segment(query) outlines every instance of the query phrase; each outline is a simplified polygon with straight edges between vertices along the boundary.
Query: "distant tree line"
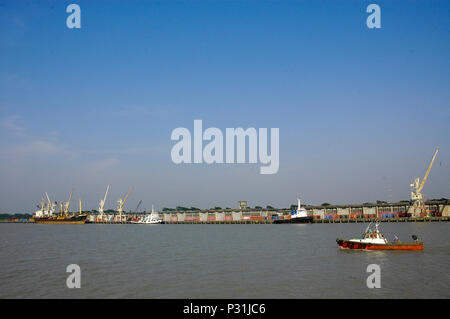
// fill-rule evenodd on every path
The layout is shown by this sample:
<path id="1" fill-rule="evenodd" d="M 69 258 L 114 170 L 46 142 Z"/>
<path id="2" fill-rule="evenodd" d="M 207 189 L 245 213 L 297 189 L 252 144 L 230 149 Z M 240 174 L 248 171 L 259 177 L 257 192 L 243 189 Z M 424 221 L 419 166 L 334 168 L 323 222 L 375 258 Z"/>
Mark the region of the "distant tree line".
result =
<path id="1" fill-rule="evenodd" d="M 15 213 L 17 214 L 0 214 L 0 219 L 27 219 L 32 217 L 32 215 L 30 214 L 21 214 Z"/>

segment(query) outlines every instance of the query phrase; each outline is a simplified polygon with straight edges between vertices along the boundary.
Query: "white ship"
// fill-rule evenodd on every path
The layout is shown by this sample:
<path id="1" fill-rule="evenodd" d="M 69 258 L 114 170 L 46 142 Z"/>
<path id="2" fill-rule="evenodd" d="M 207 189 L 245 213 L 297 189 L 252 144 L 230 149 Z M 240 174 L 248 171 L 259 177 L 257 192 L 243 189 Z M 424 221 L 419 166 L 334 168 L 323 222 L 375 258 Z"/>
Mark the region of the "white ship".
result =
<path id="1" fill-rule="evenodd" d="M 294 211 L 288 219 L 280 219 L 274 220 L 274 223 L 278 224 L 283 223 L 311 223 L 313 219 L 313 217 L 312 216 L 308 216 L 307 211 L 305 208 L 301 207 L 301 198 L 298 198 L 298 203 L 297 210 Z"/>
<path id="2" fill-rule="evenodd" d="M 131 223 L 136 224 L 164 224 L 164 221 L 160 218 L 159 213 L 155 212 L 153 206 L 152 204 L 152 213 L 144 217 L 137 221 L 131 221 Z"/>

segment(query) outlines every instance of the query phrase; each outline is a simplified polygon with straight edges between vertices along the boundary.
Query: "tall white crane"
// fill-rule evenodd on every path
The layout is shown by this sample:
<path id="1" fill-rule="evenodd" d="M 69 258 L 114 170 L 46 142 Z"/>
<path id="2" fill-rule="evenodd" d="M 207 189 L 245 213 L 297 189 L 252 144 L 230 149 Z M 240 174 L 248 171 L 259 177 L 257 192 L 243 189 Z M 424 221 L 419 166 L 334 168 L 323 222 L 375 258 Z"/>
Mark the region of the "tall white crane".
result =
<path id="1" fill-rule="evenodd" d="M 44 214 L 45 216 L 46 207 L 46 203 L 44 198 L 42 198 L 41 205 L 41 211 L 42 217 Z M 41 216 L 37 216 L 40 217 L 41 217 Z"/>
<path id="2" fill-rule="evenodd" d="M 418 176 L 410 186 L 412 188 L 411 193 L 411 199 L 414 203 L 415 208 L 416 207 L 422 207 L 423 205 L 423 196 L 422 191 L 429 174 L 434 162 L 438 152 L 440 148 L 438 147 L 437 147 L 435 152 L 430 163 L 426 172 L 421 182 L 419 177 Z"/>
<path id="3" fill-rule="evenodd" d="M 47 215 L 49 216 L 53 215 L 54 211 L 55 211 L 56 205 L 53 203 L 51 201 L 47 193 L 47 191 L 45 194 L 47 198 L 48 202 L 47 207 Z"/>
<path id="4" fill-rule="evenodd" d="M 100 200 L 99 207 L 100 218 L 103 218 L 104 211 L 104 207 L 106 202 L 107 197 L 110 186 L 108 183 L 104 198 L 103 200 Z"/>
<path id="5" fill-rule="evenodd" d="M 70 194 L 69 199 L 65 204 L 64 202 L 64 214 L 67 215 L 69 214 L 69 209 L 72 197 L 74 191 L 73 187 L 72 190 Z"/>
<path id="6" fill-rule="evenodd" d="M 119 220 L 122 221 L 122 219 L 123 207 L 133 188 L 132 186 L 129 191 L 126 195 L 124 199 L 123 200 L 121 199 L 118 200 L 118 208 L 117 208 L 119 215 Z"/>

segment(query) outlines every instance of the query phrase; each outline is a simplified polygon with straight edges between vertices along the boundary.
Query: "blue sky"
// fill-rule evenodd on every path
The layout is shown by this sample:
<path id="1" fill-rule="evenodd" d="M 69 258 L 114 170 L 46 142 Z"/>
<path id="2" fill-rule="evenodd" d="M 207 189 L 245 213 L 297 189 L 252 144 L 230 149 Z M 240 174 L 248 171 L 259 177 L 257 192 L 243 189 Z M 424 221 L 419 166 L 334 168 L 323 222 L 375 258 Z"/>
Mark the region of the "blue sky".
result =
<path id="1" fill-rule="evenodd" d="M 427 198 L 449 197 L 450 183 L 450 89 L 450 4 L 446 1 L 375 1 L 381 8 L 382 29 L 368 29 L 366 8 L 369 1 L 0 1 L 0 185 L 1 211 L 31 212 L 46 190 L 55 200 L 64 200 L 75 187 L 75 198 L 82 197 L 87 208 L 96 208 L 107 184 L 112 184 L 107 206 L 111 209 L 132 184 L 135 188 L 125 209 L 133 209 L 142 198 L 144 208 L 182 205 L 208 208 L 213 206 L 236 207 L 238 200 L 247 200 L 250 205 L 290 206 L 300 194 L 307 204 L 327 202 L 339 204 L 384 200 L 394 201 L 409 198 L 409 185 L 415 177 L 422 177 L 436 146 L 442 147 L 424 190 Z M 280 127 L 280 169 L 276 175 L 259 175 L 259 164 L 229 165 L 175 165 L 170 159 L 171 131 L 179 126 L 193 130 L 193 119 L 202 119 L 204 128 Z M 66 6 L 76 2 L 81 8 L 82 29 L 66 28 Z"/>

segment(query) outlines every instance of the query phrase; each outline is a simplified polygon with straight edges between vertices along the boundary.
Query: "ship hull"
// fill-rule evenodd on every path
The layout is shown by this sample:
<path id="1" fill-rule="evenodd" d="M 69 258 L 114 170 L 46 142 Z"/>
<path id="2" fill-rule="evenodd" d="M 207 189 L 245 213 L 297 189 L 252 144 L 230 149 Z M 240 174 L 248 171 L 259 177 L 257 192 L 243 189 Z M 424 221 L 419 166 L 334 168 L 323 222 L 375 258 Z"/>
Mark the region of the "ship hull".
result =
<path id="1" fill-rule="evenodd" d="M 137 222 L 131 221 L 132 224 L 137 224 L 148 225 L 163 224 L 164 224 L 164 221 L 154 222 Z"/>
<path id="2" fill-rule="evenodd" d="M 313 219 L 313 217 L 308 216 L 306 217 L 301 217 L 286 219 L 279 220 L 279 219 L 273 221 L 273 223 L 278 224 L 286 224 L 284 223 L 293 224 L 299 224 L 312 223 Z"/>
<path id="3" fill-rule="evenodd" d="M 34 218 L 34 222 L 38 224 L 85 224 L 87 216 L 83 215 L 81 216 L 74 216 L 66 217 L 60 218 L 62 217 L 50 218 Z"/>
<path id="4" fill-rule="evenodd" d="M 393 243 L 381 244 L 367 243 L 355 242 L 347 240 L 341 239 L 336 239 L 337 244 L 341 249 L 364 250 L 409 250 L 414 251 L 423 250 L 423 242 L 401 243 Z"/>

